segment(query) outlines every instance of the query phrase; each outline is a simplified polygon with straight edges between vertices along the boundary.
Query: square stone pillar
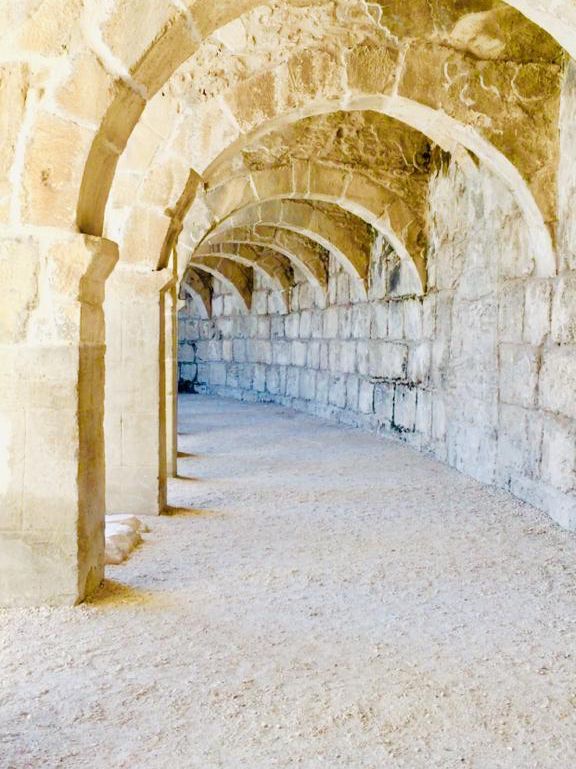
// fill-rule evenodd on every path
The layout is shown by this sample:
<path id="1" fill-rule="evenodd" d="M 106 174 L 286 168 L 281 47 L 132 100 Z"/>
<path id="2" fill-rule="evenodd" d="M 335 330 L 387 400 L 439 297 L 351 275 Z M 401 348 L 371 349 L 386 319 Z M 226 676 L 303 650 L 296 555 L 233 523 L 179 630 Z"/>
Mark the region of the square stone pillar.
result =
<path id="1" fill-rule="evenodd" d="M 17 606 L 72 605 L 80 601 L 100 584 L 104 571 L 104 504 L 105 482 L 103 425 L 104 389 L 104 320 L 102 306 L 105 281 L 117 260 L 117 245 L 102 239 L 47 228 L 33 229 L 22 234 L 0 236 L 0 284 L 3 288 L 0 309 L 0 604 Z"/>
<path id="2" fill-rule="evenodd" d="M 106 509 L 109 514 L 159 515 L 165 510 L 167 469 L 166 448 L 166 373 L 165 294 L 172 287 L 173 277 L 168 269 L 155 272 L 120 263 L 108 283 L 105 302 L 107 351 L 106 356 L 105 440 L 106 446 Z"/>
<path id="3" fill-rule="evenodd" d="M 166 469 L 168 477 L 175 477 L 177 473 L 177 409 L 178 387 L 178 309 L 179 301 L 175 280 L 163 295 L 165 324 L 164 328 L 165 336 L 165 390 L 166 452 Z"/>

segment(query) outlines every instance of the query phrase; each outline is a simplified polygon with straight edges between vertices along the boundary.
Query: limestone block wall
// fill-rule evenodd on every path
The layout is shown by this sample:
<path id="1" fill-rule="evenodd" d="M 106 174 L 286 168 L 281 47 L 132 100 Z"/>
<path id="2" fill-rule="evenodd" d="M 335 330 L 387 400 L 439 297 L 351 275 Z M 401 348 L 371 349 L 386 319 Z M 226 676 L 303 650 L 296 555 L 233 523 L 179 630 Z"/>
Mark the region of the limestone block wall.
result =
<path id="1" fill-rule="evenodd" d="M 477 479 L 506 489 L 548 512 L 559 524 L 576 529 L 576 129 L 576 79 L 573 68 L 566 80 L 562 105 L 557 276 L 539 277 L 524 222 L 509 190 L 484 167 L 464 173 L 451 163 L 431 180 L 429 192 L 430 246 L 428 256 L 428 290 L 424 297 L 391 298 L 386 292 L 386 272 L 393 266 L 395 256 L 378 240 L 373 253 L 368 299 L 363 298 L 360 285 L 331 258 L 328 296 L 301 280 L 291 294 L 288 314 L 270 283 L 258 274 L 251 311 L 247 314 L 223 284 L 215 283 L 212 320 L 204 319 L 196 302 L 190 298 L 180 316 L 179 368 L 181 389 L 207 391 L 233 397 L 276 402 L 348 424 L 376 430 L 431 453 Z"/>

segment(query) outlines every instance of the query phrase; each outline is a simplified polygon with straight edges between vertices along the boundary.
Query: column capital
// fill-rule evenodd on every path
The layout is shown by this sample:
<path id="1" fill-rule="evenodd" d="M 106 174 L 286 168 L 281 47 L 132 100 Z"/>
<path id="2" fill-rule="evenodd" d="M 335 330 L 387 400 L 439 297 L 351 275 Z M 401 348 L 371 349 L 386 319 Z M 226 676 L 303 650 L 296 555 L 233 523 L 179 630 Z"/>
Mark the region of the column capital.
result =
<path id="1" fill-rule="evenodd" d="M 3 287 L 3 310 L 0 319 L 0 344 L 12 345 L 26 343 L 40 344 L 65 343 L 76 340 L 80 332 L 82 308 L 88 305 L 99 308 L 103 301 L 105 282 L 118 260 L 118 249 L 116 244 L 106 239 L 52 228 L 22 228 L 18 230 L 0 227 L 0 283 Z"/>

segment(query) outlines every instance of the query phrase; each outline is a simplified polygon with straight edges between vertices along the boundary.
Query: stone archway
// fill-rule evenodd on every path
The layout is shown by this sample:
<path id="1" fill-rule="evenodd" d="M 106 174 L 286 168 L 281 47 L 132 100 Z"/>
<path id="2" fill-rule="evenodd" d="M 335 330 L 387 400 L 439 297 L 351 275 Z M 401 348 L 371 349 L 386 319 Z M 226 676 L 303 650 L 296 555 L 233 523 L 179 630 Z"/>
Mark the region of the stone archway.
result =
<path id="1" fill-rule="evenodd" d="M 6 523 L 3 527 L 1 600 L 29 603 L 73 603 L 83 599 L 102 577 L 102 527 L 105 502 L 103 414 L 105 348 L 103 300 L 108 323 L 108 505 L 159 513 L 165 504 L 166 475 L 174 470 L 174 341 L 179 292 L 183 278 L 203 296 L 205 309 L 219 304 L 219 282 L 227 282 L 249 311 L 256 292 L 275 293 L 247 263 L 248 247 L 258 272 L 274 276 L 297 302 L 329 280 L 322 302 L 354 293 L 353 305 L 377 298 L 409 324 L 435 301 L 448 316 L 455 296 L 438 298 L 438 270 L 458 275 L 474 224 L 466 219 L 460 248 L 458 230 L 428 199 L 448 178 L 470 203 L 459 215 L 473 218 L 473 200 L 507 237 L 496 245 L 483 231 L 476 241 L 498 251 L 498 280 L 489 285 L 498 293 L 496 398 L 489 405 L 498 412 L 496 452 L 504 460 L 496 480 L 572 526 L 574 515 L 566 449 L 575 416 L 568 395 L 573 376 L 571 179 L 570 128 L 573 63 L 567 63 L 573 14 L 569 0 L 545 11 L 532 2 L 441 4 L 442 14 L 421 3 L 390 14 L 381 3 L 310 1 L 152 2 L 144 15 L 139 2 L 48 0 L 31 4 L 5 3 L 10 22 L 1 36 L 0 104 L 5 140 L 0 159 L 0 225 L 2 229 L 3 335 L 2 455 L 7 460 L 2 492 Z M 414 397 L 429 348 L 449 337 L 452 353 L 462 341 L 461 334 L 419 340 L 369 336 L 383 325 L 383 309 L 367 322 L 358 308 L 327 308 L 326 329 L 371 327 L 367 338 L 347 332 L 344 347 L 328 343 L 323 354 L 335 367 L 356 368 L 345 373 L 378 381 L 364 382 L 364 399 L 387 414 L 386 385 L 393 381 L 394 409 L 388 425 L 412 436 L 417 420 L 427 421 L 426 396 Z M 398 270 L 398 262 L 420 280 L 412 296 L 387 292 L 396 279 L 371 281 L 371 270 Z M 277 250 L 233 240 L 242 228 L 283 230 Z M 327 407 L 342 403 L 342 380 L 328 373 Z M 539 456 L 529 455 L 528 416 L 541 425 Z M 441 246 L 455 263 L 439 265 L 432 258 Z M 292 248 L 308 271 L 293 277 Z M 470 468 L 455 439 L 452 462 Z M 412 141 L 425 150 L 402 160 Z M 471 280 L 475 291 L 486 276 L 479 268 Z M 490 190 L 501 203 L 501 211 L 489 208 Z M 350 271 L 364 282 L 364 295 L 350 279 Z M 461 368 L 448 366 L 446 378 L 460 376 Z M 276 314 L 284 318 L 291 306 L 279 304 Z M 558 469 L 550 458 L 557 450 L 563 455 Z M 564 181 L 558 206 L 557 179 Z M 429 265 L 437 272 L 427 286 Z M 371 240 L 363 227 L 377 228 Z"/>

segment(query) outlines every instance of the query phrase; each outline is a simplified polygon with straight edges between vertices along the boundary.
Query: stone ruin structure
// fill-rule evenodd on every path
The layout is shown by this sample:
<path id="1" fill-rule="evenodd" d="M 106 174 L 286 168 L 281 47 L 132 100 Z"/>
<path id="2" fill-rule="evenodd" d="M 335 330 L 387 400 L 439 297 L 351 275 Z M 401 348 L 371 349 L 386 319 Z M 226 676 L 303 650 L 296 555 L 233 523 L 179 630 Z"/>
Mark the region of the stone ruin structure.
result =
<path id="1" fill-rule="evenodd" d="M 275 402 L 394 436 L 544 510 L 562 526 L 576 529 L 576 1 L 569 0 L 3 0 L 0 4 L 0 307 L 0 603 L 9 605 L 72 604 L 83 600 L 103 579 L 104 513 L 158 514 L 165 508 L 167 478 L 176 472 L 176 387 Z"/>

